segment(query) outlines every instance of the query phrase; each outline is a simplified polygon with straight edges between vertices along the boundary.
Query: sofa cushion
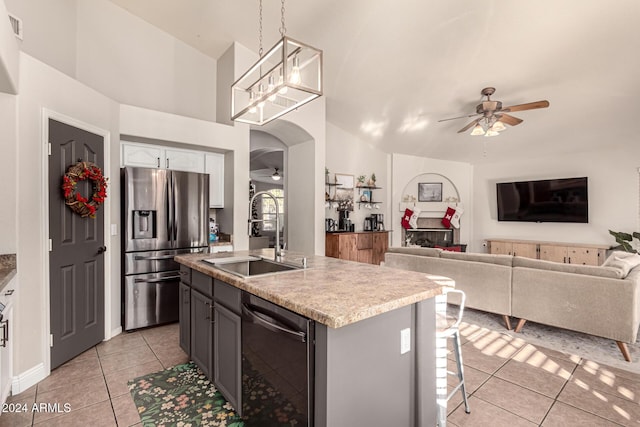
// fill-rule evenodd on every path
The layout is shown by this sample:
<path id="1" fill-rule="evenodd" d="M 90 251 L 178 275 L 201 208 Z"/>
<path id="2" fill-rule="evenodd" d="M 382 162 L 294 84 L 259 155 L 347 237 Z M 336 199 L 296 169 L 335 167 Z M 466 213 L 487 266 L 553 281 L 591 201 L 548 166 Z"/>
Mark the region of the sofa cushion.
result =
<path id="1" fill-rule="evenodd" d="M 477 253 L 455 252 L 443 251 L 440 255 L 441 259 L 442 258 L 465 261 L 471 261 L 488 263 L 507 266 L 512 266 L 513 257 L 509 255 L 491 254 Z"/>
<path id="2" fill-rule="evenodd" d="M 625 279 L 631 270 L 639 265 L 640 265 L 640 255 L 633 253 L 622 251 L 614 251 L 605 261 L 602 266 L 607 267 L 614 268 L 620 271 L 621 277 Z"/>
<path id="3" fill-rule="evenodd" d="M 440 257 L 441 249 L 421 247 L 388 247 L 387 252 L 404 254 L 425 256 L 436 257 Z"/>
<path id="4" fill-rule="evenodd" d="M 522 267 L 545 270 L 588 275 L 609 278 L 623 278 L 622 271 L 616 268 L 600 266 L 594 266 L 574 264 L 567 264 L 550 261 L 533 259 L 524 257 L 515 256 L 513 259 L 513 267 Z"/>

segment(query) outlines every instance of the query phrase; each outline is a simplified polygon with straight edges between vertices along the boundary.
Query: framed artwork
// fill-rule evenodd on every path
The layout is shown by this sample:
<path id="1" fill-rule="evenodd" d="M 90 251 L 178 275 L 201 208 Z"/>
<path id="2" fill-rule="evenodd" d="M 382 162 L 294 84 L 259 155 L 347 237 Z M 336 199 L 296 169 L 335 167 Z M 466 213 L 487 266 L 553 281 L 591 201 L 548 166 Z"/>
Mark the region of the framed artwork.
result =
<path id="1" fill-rule="evenodd" d="M 340 186 L 341 189 L 353 189 L 354 187 L 354 175 L 340 174 L 336 173 L 335 176 L 335 183 Z"/>
<path id="2" fill-rule="evenodd" d="M 418 202 L 442 202 L 442 183 L 418 183 Z"/>
<path id="3" fill-rule="evenodd" d="M 354 175 L 341 174 L 335 173 L 335 183 L 340 185 L 336 186 L 335 198 L 338 203 L 337 211 L 354 211 L 354 186 L 355 182 Z"/>
<path id="4" fill-rule="evenodd" d="M 361 195 L 360 197 L 360 201 L 363 202 L 371 202 L 371 197 L 372 193 L 371 190 L 363 190 Z"/>

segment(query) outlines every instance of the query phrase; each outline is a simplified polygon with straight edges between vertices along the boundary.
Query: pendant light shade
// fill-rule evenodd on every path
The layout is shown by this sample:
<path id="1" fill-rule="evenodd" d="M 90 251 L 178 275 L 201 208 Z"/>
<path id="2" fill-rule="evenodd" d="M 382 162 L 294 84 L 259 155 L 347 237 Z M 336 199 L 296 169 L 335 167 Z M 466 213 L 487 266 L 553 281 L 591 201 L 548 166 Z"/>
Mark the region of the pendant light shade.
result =
<path id="1" fill-rule="evenodd" d="M 240 78 L 231 87 L 232 94 L 231 117 L 234 121 L 258 125 L 263 125 L 301 106 L 323 94 L 322 77 L 322 51 L 288 37 L 284 36 L 265 54 Z"/>

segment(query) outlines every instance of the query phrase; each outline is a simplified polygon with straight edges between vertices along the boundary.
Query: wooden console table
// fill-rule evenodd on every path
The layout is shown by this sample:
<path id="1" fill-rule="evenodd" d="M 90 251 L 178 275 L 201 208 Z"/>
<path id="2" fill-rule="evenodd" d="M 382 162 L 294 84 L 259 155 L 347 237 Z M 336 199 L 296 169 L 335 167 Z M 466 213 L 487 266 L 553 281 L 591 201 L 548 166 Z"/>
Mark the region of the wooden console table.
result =
<path id="1" fill-rule="evenodd" d="M 606 252 L 611 246 L 599 244 L 567 243 L 520 240 L 496 239 L 487 239 L 489 253 L 494 254 L 501 254 L 519 256 L 550 261 L 573 264 L 592 265 L 597 266 L 602 264 L 606 258 Z"/>
<path id="2" fill-rule="evenodd" d="M 373 231 L 371 232 L 346 232 L 326 233 L 325 244 L 325 256 L 347 260 L 379 265 L 384 259 L 384 255 L 388 247 L 388 231 Z"/>

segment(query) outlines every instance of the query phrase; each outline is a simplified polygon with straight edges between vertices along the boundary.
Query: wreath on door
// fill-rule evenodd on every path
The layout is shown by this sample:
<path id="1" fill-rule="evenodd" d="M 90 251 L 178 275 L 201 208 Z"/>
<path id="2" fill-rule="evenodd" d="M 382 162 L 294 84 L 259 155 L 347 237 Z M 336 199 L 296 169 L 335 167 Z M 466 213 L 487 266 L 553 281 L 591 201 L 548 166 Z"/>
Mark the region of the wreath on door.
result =
<path id="1" fill-rule="evenodd" d="M 83 217 L 95 218 L 96 212 L 103 203 L 106 198 L 107 180 L 103 175 L 102 170 L 95 164 L 91 162 L 79 162 L 69 167 L 63 178 L 62 190 L 66 205 L 74 212 Z M 82 196 L 77 190 L 77 182 L 88 180 L 93 182 L 93 192 L 90 198 Z"/>

